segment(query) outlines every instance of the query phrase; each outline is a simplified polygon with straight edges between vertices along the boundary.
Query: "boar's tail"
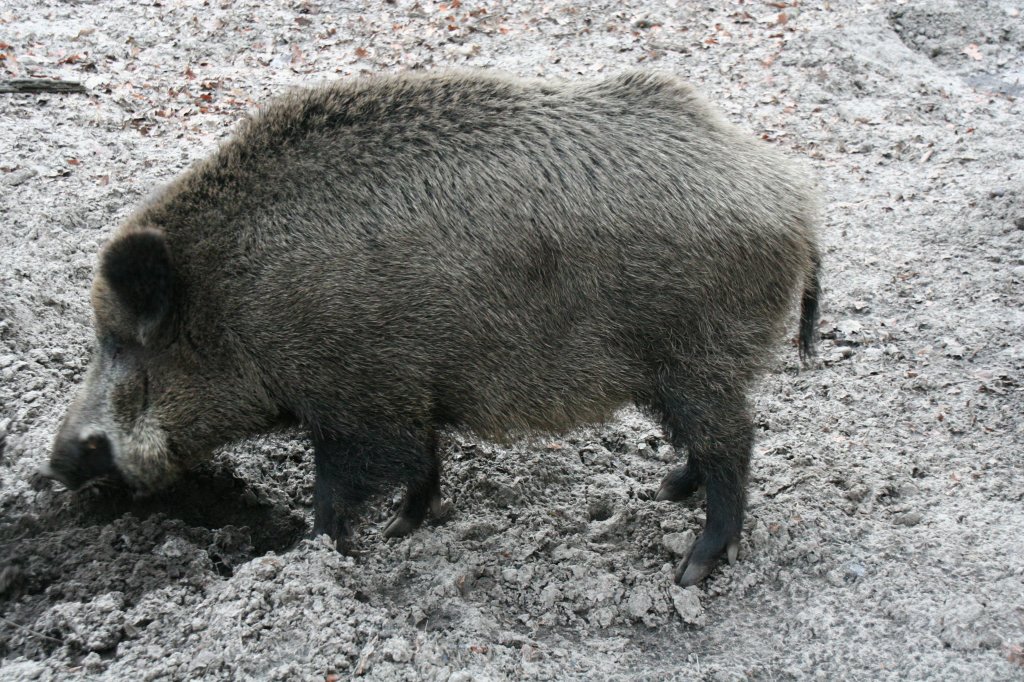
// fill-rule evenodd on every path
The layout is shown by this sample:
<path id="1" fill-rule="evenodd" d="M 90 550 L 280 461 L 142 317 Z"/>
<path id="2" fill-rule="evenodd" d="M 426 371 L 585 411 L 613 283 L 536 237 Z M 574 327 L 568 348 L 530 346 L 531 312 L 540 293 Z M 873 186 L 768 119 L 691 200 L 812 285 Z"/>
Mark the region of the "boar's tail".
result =
<path id="1" fill-rule="evenodd" d="M 816 252 L 812 259 L 812 266 L 807 276 L 801 300 L 801 309 L 799 335 L 799 353 L 802 360 L 806 361 L 814 356 L 817 337 L 816 331 L 819 315 L 820 276 L 821 262 L 820 256 Z"/>

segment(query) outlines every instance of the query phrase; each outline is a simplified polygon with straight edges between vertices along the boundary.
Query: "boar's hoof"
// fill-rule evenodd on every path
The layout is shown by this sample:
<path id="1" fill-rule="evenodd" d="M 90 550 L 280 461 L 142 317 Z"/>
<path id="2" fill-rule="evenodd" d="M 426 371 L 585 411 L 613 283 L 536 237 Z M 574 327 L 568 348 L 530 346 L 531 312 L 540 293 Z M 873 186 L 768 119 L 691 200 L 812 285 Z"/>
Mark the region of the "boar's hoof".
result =
<path id="1" fill-rule="evenodd" d="M 697 471 L 688 465 L 675 468 L 666 475 L 656 496 L 656 501 L 680 501 L 689 497 L 695 492 L 703 482 L 702 477 Z"/>
<path id="2" fill-rule="evenodd" d="M 406 536 L 415 530 L 421 523 L 401 513 L 394 516 L 384 529 L 383 534 L 384 538 L 398 538 Z"/>
<path id="3" fill-rule="evenodd" d="M 340 521 L 334 529 L 324 529 L 315 524 L 311 532 L 305 535 L 305 539 L 311 540 L 315 540 L 324 535 L 328 536 L 330 545 L 334 547 L 339 553 L 349 556 L 357 556 L 358 554 L 354 549 L 354 533 L 350 525 L 346 522 Z"/>
<path id="4" fill-rule="evenodd" d="M 715 546 L 721 544 L 710 538 L 707 533 L 703 533 L 695 543 L 688 557 L 677 565 L 675 572 L 675 581 L 682 587 L 687 587 L 698 584 L 712 572 L 724 551 L 730 564 L 734 564 L 738 556 L 739 544 L 739 538 L 734 538 L 727 543 L 725 547 Z"/>
<path id="5" fill-rule="evenodd" d="M 423 518 L 407 510 L 403 509 L 390 520 L 383 532 L 384 538 L 397 538 L 406 536 L 415 530 L 422 524 Z M 439 497 L 434 497 L 429 504 L 430 514 L 435 522 L 443 521 L 450 515 L 453 509 L 453 505 L 450 500 L 444 500 Z"/>
<path id="6" fill-rule="evenodd" d="M 450 516 L 454 508 L 454 506 L 451 500 L 435 497 L 430 504 L 430 511 L 433 521 L 437 523 L 444 521 Z"/>

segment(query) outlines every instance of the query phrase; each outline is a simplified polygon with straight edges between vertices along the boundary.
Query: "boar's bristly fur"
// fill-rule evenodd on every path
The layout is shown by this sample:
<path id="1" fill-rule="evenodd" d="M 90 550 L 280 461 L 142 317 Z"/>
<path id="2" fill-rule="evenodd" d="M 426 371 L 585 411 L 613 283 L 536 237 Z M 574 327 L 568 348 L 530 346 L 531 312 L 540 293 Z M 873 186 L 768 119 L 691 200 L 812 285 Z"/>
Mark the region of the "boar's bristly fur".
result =
<path id="1" fill-rule="evenodd" d="M 632 401 L 659 418 L 673 444 L 688 451 L 687 463 L 668 474 L 657 497 L 678 500 L 704 485 L 707 492 L 707 527 L 677 571 L 678 582 L 691 585 L 706 576 L 723 553 L 734 558 L 742 523 L 753 431 L 746 395 L 772 352 L 795 300 L 802 297 L 800 353 L 811 353 L 819 298 L 815 195 L 807 178 L 776 151 L 726 122 L 687 85 L 665 75 L 633 73 L 587 83 L 541 82 L 473 72 L 363 78 L 290 93 L 251 117 L 214 155 L 191 169 L 130 218 L 107 248 L 93 291 L 99 346 L 92 370 L 56 441 L 50 471 L 67 483 L 85 442 L 108 449 L 118 473 L 136 488 L 156 488 L 217 446 L 291 422 L 308 427 L 316 450 L 315 527 L 343 544 L 359 503 L 387 486 L 407 485 L 406 502 L 385 533 L 402 536 L 442 508 L 435 437 L 442 428 L 466 429 L 486 437 L 560 431 L 601 420 Z"/>

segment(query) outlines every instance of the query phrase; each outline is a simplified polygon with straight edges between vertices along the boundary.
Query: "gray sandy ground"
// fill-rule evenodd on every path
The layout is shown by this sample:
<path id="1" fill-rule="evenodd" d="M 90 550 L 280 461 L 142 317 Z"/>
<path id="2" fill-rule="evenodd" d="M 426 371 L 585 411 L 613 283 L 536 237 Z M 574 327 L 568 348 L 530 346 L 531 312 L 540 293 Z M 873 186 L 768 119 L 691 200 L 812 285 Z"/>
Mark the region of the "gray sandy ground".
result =
<path id="1" fill-rule="evenodd" d="M 164 0 L 160 2 L 7 0 L 0 5 L 0 76 L 80 79 L 85 95 L 0 95 L 0 435 L 5 445 L 0 473 L 0 678 L 13 680 L 122 679 L 706 679 L 1007 680 L 1024 678 L 1024 309 L 1024 5 L 1018 0 L 870 2 L 547 2 L 349 3 Z M 300 538 L 310 517 L 311 451 L 301 434 L 238 444 L 166 495 L 150 500 L 79 496 L 31 481 L 88 359 L 91 337 L 87 292 L 97 251 L 112 227 L 149 193 L 213 149 L 252 104 L 291 86 L 344 75 L 452 65 L 498 68 L 519 74 L 583 78 L 638 66 L 677 73 L 696 83 L 736 121 L 783 149 L 811 160 L 827 198 L 824 238 L 827 274 L 820 367 L 799 371 L 794 347 L 783 348 L 756 396 L 758 432 L 749 513 L 740 559 L 697 588 L 674 587 L 670 569 L 703 522 L 702 506 L 653 502 L 648 498 L 676 457 L 653 424 L 628 410 L 611 424 L 505 448 L 459 433 L 447 436 L 445 488 L 456 504 L 452 518 L 401 541 L 383 542 L 379 532 L 397 499 L 383 498 L 366 514 L 354 559 Z"/>

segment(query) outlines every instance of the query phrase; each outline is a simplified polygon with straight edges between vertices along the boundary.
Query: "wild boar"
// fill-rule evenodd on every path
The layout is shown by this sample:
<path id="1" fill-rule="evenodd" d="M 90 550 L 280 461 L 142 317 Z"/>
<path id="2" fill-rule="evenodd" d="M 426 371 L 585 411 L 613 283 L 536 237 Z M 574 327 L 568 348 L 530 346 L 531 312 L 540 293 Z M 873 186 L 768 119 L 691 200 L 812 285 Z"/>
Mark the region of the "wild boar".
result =
<path id="1" fill-rule="evenodd" d="M 92 291 L 97 343 L 85 382 L 61 426 L 45 474 L 74 489 L 97 477 L 115 478 L 142 492 L 162 487 L 220 446 L 291 423 L 308 428 L 315 450 L 314 530 L 344 546 L 354 514 L 370 495 L 390 486 L 406 485 L 406 500 L 384 534 L 404 535 L 442 507 L 436 439 L 439 429 L 461 429 L 488 437 L 555 432 L 602 420 L 630 401 L 652 413 L 688 460 L 665 477 L 657 499 L 678 500 L 706 486 L 708 523 L 675 575 L 686 586 L 704 579 L 724 553 L 734 559 L 743 520 L 753 429 L 746 395 L 778 342 L 795 299 L 802 297 L 800 351 L 811 353 L 818 305 L 817 201 L 810 181 L 780 153 L 729 124 L 688 85 L 664 74 L 629 73 L 594 82 L 551 82 L 474 71 L 360 78 L 293 92 L 253 114 L 215 154 L 190 169 L 126 220 L 103 251 Z"/>

